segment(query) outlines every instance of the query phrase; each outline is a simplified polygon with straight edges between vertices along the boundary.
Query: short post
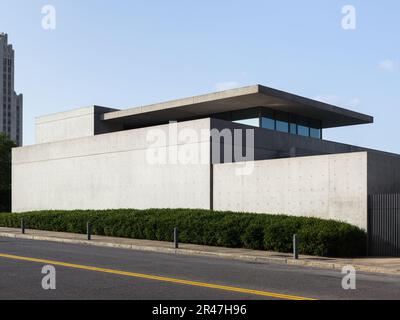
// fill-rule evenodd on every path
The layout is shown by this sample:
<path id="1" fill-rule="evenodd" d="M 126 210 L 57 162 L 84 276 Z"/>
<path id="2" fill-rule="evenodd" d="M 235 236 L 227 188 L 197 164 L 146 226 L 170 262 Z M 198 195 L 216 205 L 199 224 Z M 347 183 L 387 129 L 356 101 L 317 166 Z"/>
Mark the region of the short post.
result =
<path id="1" fill-rule="evenodd" d="M 177 227 L 175 227 L 174 230 L 174 248 L 177 249 L 179 248 L 179 231 Z"/>
<path id="2" fill-rule="evenodd" d="M 87 222 L 87 240 L 89 240 L 90 242 L 91 238 L 92 227 L 90 223 L 91 222 Z"/>
<path id="3" fill-rule="evenodd" d="M 21 218 L 21 233 L 24 234 L 25 234 L 25 222 L 24 218 Z"/>
<path id="4" fill-rule="evenodd" d="M 296 234 L 294 234 L 293 237 L 293 257 L 296 261 L 297 260 L 299 259 L 298 250 L 298 238 Z"/>

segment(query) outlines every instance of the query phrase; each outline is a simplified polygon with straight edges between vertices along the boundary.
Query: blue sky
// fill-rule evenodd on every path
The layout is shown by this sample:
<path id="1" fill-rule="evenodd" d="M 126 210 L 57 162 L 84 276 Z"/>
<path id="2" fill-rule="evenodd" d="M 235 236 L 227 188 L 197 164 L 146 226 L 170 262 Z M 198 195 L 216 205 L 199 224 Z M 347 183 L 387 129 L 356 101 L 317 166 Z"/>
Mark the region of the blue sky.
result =
<path id="1" fill-rule="evenodd" d="M 312 98 L 323 100 L 375 116 L 375 124 L 326 130 L 325 139 L 338 141 L 400 153 L 398 134 L 400 111 L 400 20 L 400 1 L 355 0 L 341 1 L 302 0 L 256 1 L 213 0 L 192 1 L 64 0 L 0 0 L 0 30 L 7 33 L 16 50 L 16 91 L 24 93 L 24 144 L 34 144 L 34 120 L 37 116 L 93 104 L 119 108 L 125 108 L 210 92 L 223 88 L 259 83 Z M 341 11 L 344 5 L 353 5 L 356 9 L 357 22 L 355 30 L 344 30 L 341 25 L 343 15 Z M 56 29 L 49 31 L 42 28 L 42 5 L 52 4 L 56 10 Z"/>

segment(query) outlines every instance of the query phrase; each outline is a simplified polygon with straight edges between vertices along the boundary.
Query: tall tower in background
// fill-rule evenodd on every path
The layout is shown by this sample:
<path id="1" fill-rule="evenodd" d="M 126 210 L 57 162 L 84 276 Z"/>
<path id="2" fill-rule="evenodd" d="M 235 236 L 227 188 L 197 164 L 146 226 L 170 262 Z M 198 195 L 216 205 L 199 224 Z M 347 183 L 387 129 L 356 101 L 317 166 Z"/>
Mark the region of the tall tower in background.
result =
<path id="1" fill-rule="evenodd" d="M 9 136 L 18 146 L 22 146 L 23 142 L 23 135 L 22 137 L 23 130 L 22 126 L 23 122 L 23 98 L 22 94 L 17 95 L 14 89 L 14 51 L 12 45 L 8 44 L 8 36 L 4 33 L 0 33 L 0 113 L 0 132 L 3 132 Z"/>

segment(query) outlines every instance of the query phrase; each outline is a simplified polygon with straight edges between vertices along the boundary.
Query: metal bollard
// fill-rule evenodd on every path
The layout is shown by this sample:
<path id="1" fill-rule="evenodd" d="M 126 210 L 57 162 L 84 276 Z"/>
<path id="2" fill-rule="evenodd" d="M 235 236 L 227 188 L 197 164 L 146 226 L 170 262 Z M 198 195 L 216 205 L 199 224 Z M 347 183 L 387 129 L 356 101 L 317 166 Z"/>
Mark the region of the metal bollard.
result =
<path id="1" fill-rule="evenodd" d="M 25 234 L 25 223 L 24 218 L 21 218 L 21 233 L 24 234 Z"/>
<path id="2" fill-rule="evenodd" d="M 297 260 L 299 259 L 298 250 L 298 238 L 296 234 L 294 234 L 293 237 L 293 257 L 296 261 Z"/>
<path id="3" fill-rule="evenodd" d="M 174 248 L 177 249 L 179 248 L 179 231 L 177 227 L 175 228 L 174 229 Z"/>
<path id="4" fill-rule="evenodd" d="M 87 224 L 87 240 L 89 240 L 90 242 L 91 238 L 92 227 L 89 221 Z"/>

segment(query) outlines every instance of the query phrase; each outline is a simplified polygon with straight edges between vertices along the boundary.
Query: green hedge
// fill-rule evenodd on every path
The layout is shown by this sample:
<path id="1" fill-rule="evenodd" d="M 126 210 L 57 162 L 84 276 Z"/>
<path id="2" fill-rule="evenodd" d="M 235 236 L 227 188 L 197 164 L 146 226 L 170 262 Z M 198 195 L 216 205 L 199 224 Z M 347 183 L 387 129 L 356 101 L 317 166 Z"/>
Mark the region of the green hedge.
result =
<path id="1" fill-rule="evenodd" d="M 205 210 L 175 209 L 161 209 L 139 210 L 124 209 L 124 210 L 88 211 L 44 211 L 19 214 L 4 213 L 0 215 L 0 226 L 19 228 L 22 216 L 25 220 L 27 228 L 52 231 L 86 233 L 86 224 L 89 220 L 93 226 L 93 234 L 117 237 L 166 241 L 173 241 L 173 228 L 178 227 L 180 231 L 180 242 L 214 246 L 236 247 L 283 252 L 292 252 L 292 236 L 296 233 L 299 238 L 299 250 L 301 254 L 336 257 L 361 256 L 365 255 L 366 245 L 366 233 L 357 227 L 341 222 L 312 218 L 275 215 L 223 212 L 213 212 Z"/>

